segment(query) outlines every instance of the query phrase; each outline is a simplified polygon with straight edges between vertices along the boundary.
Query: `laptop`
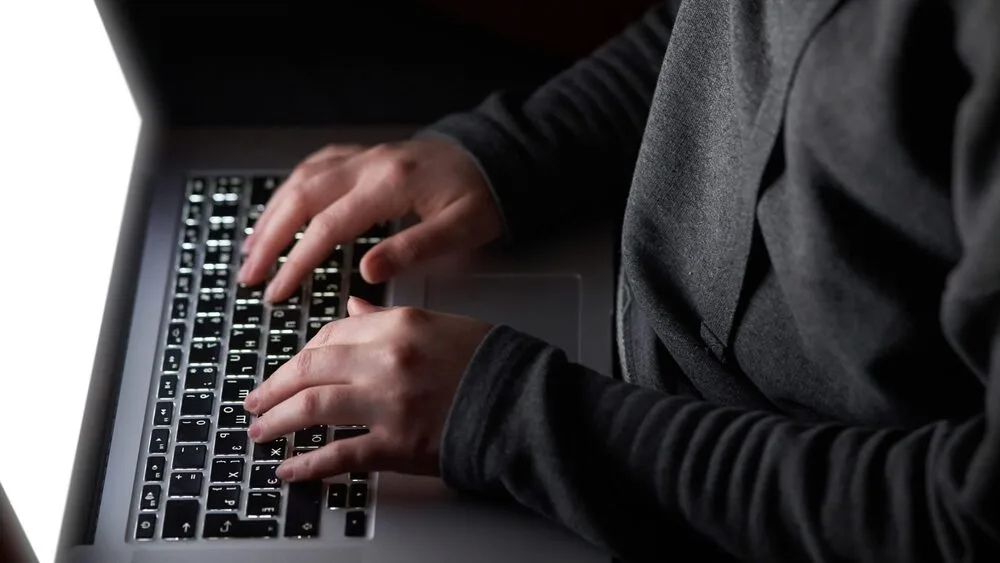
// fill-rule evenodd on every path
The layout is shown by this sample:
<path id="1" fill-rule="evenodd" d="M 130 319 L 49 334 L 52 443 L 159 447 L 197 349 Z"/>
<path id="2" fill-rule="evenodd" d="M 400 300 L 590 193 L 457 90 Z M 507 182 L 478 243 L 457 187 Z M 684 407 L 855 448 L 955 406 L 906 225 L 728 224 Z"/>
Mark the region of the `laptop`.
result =
<path id="1" fill-rule="evenodd" d="M 595 225 L 513 250 L 495 248 L 434 261 L 380 286 L 367 285 L 357 272 L 363 253 L 405 223 L 377 227 L 335 250 L 290 300 L 272 306 L 262 302 L 261 288 L 239 287 L 235 279 L 242 244 L 271 195 L 296 163 L 322 145 L 344 142 L 368 144 L 405 139 L 416 127 L 392 126 L 269 129 L 209 128 L 182 129 L 144 119 L 126 201 L 117 254 L 69 488 L 69 499 L 61 515 L 58 561 L 72 563 L 212 561 L 250 563 L 292 560 L 299 562 L 604 562 L 609 556 L 556 525 L 510 502 L 473 498 L 448 489 L 439 479 L 384 472 L 343 474 L 327 481 L 289 485 L 273 475 L 281 459 L 366 431 L 355 426 L 307 428 L 269 444 L 254 445 L 245 434 L 252 417 L 240 407 L 246 394 L 297 352 L 321 326 L 344 316 L 348 294 L 389 306 L 410 305 L 507 324 L 560 346 L 571 359 L 605 373 L 612 373 L 613 225 Z M 101 12 L 135 97 L 142 98 L 127 51 L 115 29 L 114 13 Z"/>

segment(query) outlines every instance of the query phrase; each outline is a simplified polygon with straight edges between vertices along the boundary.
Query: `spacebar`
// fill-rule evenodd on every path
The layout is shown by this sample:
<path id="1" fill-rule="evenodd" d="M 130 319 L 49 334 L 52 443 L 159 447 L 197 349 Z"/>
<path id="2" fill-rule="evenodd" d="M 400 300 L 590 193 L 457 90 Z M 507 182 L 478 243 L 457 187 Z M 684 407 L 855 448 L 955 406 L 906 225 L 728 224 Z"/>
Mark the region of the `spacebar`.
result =
<path id="1" fill-rule="evenodd" d="M 277 521 L 254 519 L 241 520 L 236 513 L 210 513 L 205 515 L 203 534 L 203 538 L 255 538 L 276 537 L 278 533 Z"/>

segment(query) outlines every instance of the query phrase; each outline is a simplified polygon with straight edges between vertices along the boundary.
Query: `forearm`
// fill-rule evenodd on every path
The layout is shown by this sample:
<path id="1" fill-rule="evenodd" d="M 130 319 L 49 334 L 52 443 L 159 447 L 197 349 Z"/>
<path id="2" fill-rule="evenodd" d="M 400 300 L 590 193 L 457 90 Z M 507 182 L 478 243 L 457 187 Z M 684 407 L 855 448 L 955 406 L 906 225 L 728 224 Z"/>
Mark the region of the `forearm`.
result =
<path id="1" fill-rule="evenodd" d="M 558 351 L 534 339 L 504 328 L 492 333 L 465 380 L 445 439 L 443 474 L 449 485 L 469 490 L 503 492 L 628 561 L 658 560 L 677 549 L 678 542 L 700 544 L 704 554 L 706 540 L 737 558 L 752 561 L 939 561 L 984 560 L 1000 554 L 997 522 L 968 504 L 962 484 L 972 451 L 996 446 L 984 443 L 984 417 L 959 423 L 941 422 L 915 430 L 858 428 L 843 425 L 802 423 L 773 414 L 720 407 L 694 399 L 668 396 L 615 381 L 568 362 Z"/>
<path id="2" fill-rule="evenodd" d="M 670 34 L 675 2 L 665 2 L 629 29 L 528 96 L 506 93 L 495 94 L 474 111 L 447 117 L 419 135 L 445 137 L 461 144 L 478 162 L 498 198 L 510 233 L 517 238 L 569 217 L 624 204 L 655 85 Z"/>

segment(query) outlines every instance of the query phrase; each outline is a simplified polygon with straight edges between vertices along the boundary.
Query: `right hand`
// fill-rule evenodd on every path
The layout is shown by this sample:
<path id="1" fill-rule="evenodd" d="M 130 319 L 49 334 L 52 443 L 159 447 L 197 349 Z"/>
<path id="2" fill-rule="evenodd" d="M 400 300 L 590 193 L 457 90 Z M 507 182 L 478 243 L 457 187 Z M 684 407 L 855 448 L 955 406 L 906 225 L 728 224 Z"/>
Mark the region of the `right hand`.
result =
<path id="1" fill-rule="evenodd" d="M 265 300 L 275 302 L 286 299 L 311 271 L 327 258 L 336 245 L 348 243 L 374 225 L 401 218 L 411 212 L 420 217 L 420 222 L 380 242 L 367 253 L 360 264 L 362 276 L 370 283 L 381 283 L 419 261 L 456 251 L 467 250 L 483 245 L 501 236 L 503 231 L 501 215 L 483 176 L 470 156 L 458 146 L 446 141 L 432 140 L 413 140 L 394 144 L 384 144 L 370 148 L 341 145 L 328 146 L 303 161 L 273 195 L 244 246 L 245 262 L 239 273 L 240 284 L 256 285 L 264 281 L 268 271 L 302 226 L 308 223 L 304 236 L 298 241 L 266 290 Z"/>

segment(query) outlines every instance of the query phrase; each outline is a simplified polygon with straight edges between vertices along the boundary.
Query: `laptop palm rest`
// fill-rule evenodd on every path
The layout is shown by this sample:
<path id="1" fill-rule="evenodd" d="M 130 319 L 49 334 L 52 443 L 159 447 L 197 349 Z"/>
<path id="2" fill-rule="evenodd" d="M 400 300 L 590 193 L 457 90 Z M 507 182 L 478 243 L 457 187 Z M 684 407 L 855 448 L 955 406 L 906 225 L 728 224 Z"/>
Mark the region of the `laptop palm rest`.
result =
<path id="1" fill-rule="evenodd" d="M 426 279 L 424 306 L 430 310 L 468 316 L 496 325 L 504 324 L 553 344 L 565 351 L 570 361 L 579 361 L 579 310 L 581 299 L 580 276 L 567 274 L 473 274 L 464 276 Z"/>

